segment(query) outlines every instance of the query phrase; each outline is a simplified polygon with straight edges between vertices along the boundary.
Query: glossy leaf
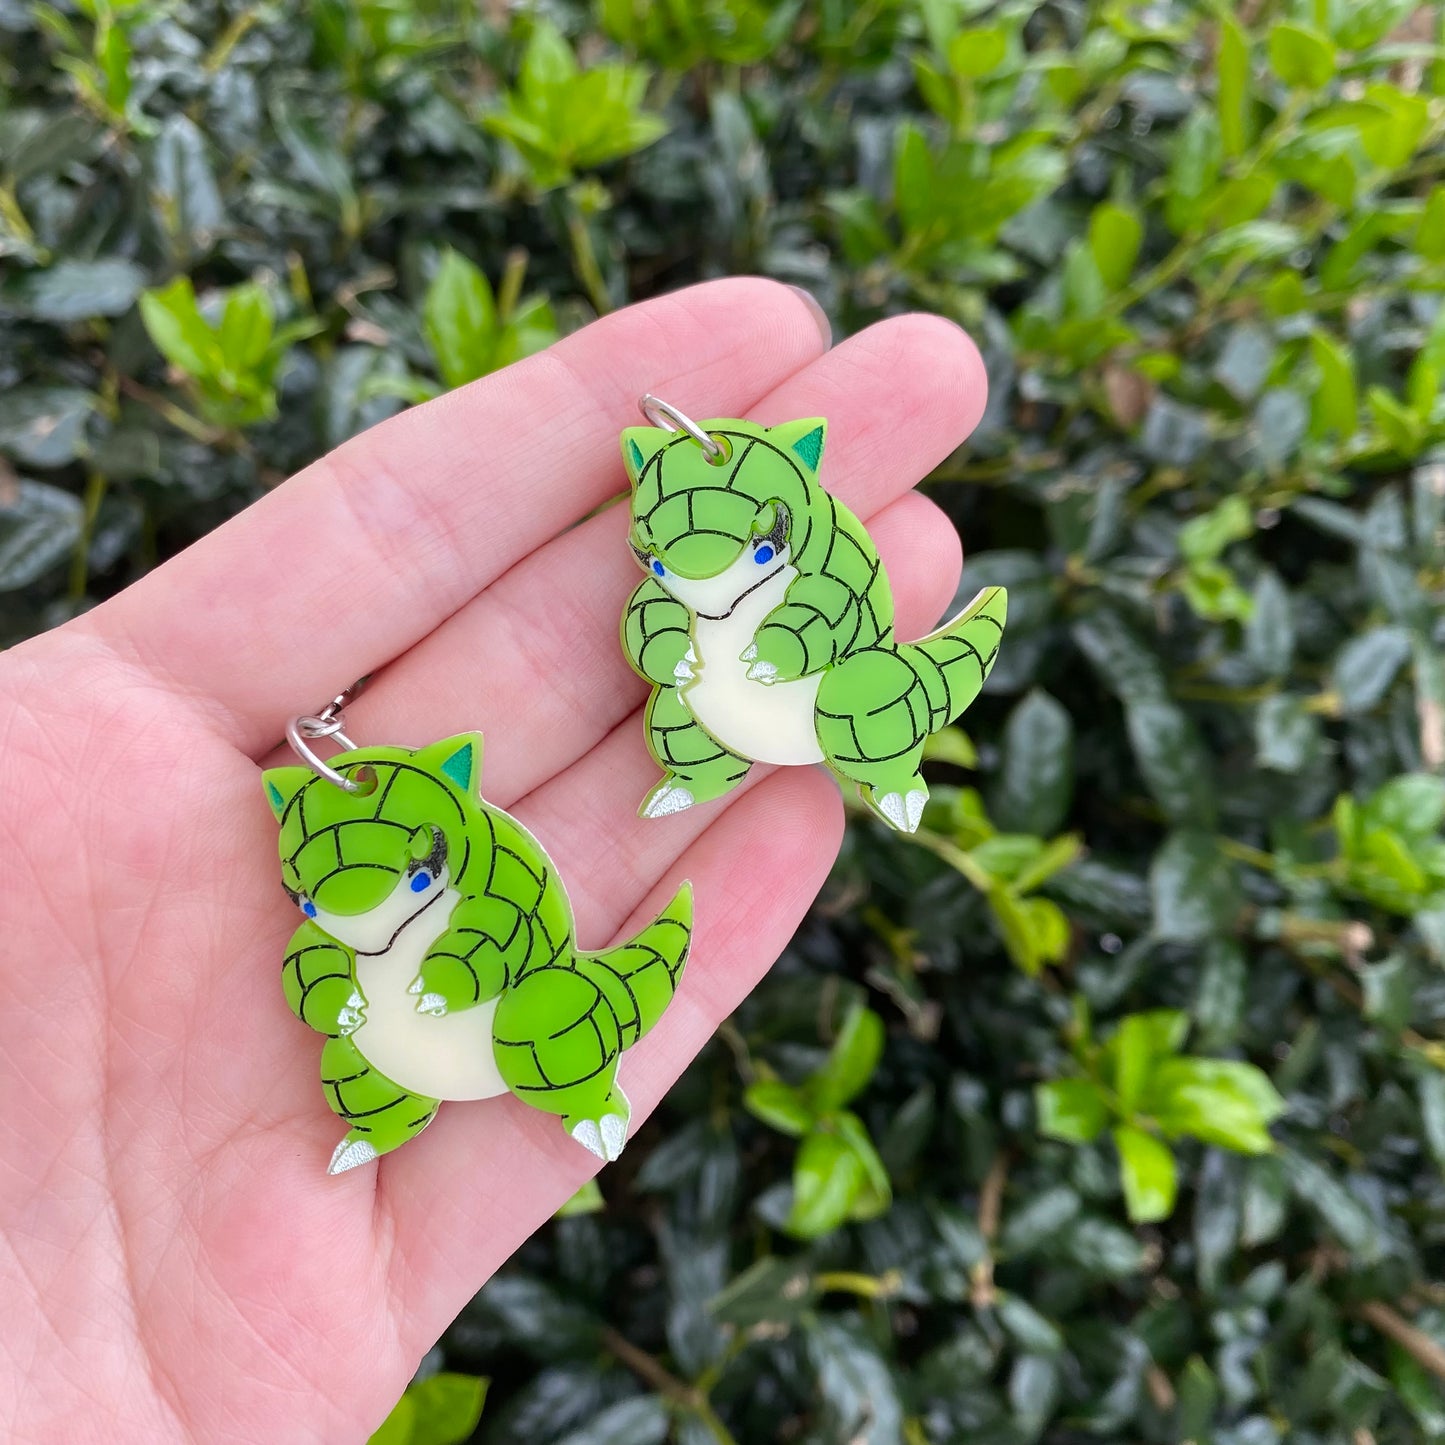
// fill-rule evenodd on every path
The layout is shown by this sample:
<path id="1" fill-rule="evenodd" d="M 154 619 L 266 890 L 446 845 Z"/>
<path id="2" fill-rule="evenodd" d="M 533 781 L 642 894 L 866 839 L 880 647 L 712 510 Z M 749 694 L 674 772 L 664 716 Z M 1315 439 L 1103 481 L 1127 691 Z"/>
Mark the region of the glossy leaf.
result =
<path id="1" fill-rule="evenodd" d="M 800 1238 L 811 1239 L 831 1233 L 849 1217 L 865 1185 L 866 1171 L 864 1162 L 846 1140 L 826 1128 L 819 1128 L 808 1134 L 799 1149 L 793 1172 L 793 1201 L 785 1223 L 789 1232 Z"/>

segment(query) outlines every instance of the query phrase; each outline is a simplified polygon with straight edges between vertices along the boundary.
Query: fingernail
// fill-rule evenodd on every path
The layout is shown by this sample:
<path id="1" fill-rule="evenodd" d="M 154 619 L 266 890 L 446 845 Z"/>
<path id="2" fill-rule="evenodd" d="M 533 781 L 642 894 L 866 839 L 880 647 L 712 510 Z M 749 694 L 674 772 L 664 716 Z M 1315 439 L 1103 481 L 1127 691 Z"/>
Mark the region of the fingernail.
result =
<path id="1" fill-rule="evenodd" d="M 808 308 L 817 326 L 825 348 L 830 348 L 832 340 L 832 326 L 827 314 L 818 300 L 811 292 L 800 286 L 790 284 L 789 288 L 801 298 Z"/>

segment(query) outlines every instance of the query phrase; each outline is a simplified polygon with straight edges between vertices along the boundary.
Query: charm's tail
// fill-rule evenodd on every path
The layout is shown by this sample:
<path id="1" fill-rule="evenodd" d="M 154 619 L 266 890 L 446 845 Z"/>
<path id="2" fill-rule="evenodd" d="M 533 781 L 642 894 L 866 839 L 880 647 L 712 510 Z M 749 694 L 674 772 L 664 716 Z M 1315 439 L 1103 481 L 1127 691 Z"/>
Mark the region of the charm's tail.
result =
<path id="1" fill-rule="evenodd" d="M 927 637 L 899 648 L 900 655 L 911 664 L 923 685 L 930 709 L 929 734 L 954 721 L 979 694 L 996 658 L 1007 615 L 1007 591 L 1001 586 L 983 588 L 962 612 Z"/>
<path id="2" fill-rule="evenodd" d="M 691 940 L 693 916 L 692 885 L 685 882 L 664 910 L 632 939 L 608 951 L 579 957 L 577 967 L 595 982 L 614 1007 L 621 1035 L 621 1048 L 629 1048 L 651 1029 L 673 997 L 687 960 Z"/>

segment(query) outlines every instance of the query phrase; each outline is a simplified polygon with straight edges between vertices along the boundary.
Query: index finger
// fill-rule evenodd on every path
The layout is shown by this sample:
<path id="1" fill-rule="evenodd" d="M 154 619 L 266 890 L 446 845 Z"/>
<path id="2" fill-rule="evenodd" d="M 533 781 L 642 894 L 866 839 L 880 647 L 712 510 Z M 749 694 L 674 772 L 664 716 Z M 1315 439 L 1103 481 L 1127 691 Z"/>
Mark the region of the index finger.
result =
<path id="1" fill-rule="evenodd" d="M 623 488 L 617 438 L 643 392 L 660 391 L 681 407 L 711 415 L 737 414 L 827 348 L 815 304 L 790 287 L 754 277 L 711 282 L 615 312 L 523 362 L 389 420 L 345 444 L 76 624 L 195 705 L 241 750 L 256 755 L 279 740 L 289 716 L 317 708 L 340 689 L 403 652 L 526 554 Z"/>

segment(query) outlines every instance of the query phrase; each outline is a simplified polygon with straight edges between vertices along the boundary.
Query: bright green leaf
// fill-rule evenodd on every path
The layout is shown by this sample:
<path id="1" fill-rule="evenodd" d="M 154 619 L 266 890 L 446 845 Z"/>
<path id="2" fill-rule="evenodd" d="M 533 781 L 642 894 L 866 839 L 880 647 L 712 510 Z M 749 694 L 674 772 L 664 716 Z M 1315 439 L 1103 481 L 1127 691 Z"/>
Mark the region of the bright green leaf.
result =
<path id="1" fill-rule="evenodd" d="M 1313 90 L 1322 89 L 1335 74 L 1335 49 L 1328 37 L 1310 28 L 1289 22 L 1281 22 L 1273 27 L 1268 38 L 1268 51 L 1271 64 L 1275 71 L 1286 84 L 1294 88 Z"/>
<path id="2" fill-rule="evenodd" d="M 1133 270 L 1144 235 L 1144 225 L 1136 210 L 1106 201 L 1094 209 L 1089 221 L 1089 249 L 1104 285 L 1111 291 L 1119 290 L 1128 280 Z"/>
<path id="3" fill-rule="evenodd" d="M 1224 155 L 1231 158 L 1242 154 L 1252 139 L 1252 103 L 1250 97 L 1250 55 L 1248 38 L 1239 23 L 1226 11 L 1220 16 L 1220 37 L 1216 66 L 1219 125 Z"/>
<path id="4" fill-rule="evenodd" d="M 463 385 L 490 372 L 498 337 L 498 322 L 493 289 L 480 268 L 456 251 L 448 248 L 427 291 L 423 306 L 423 323 L 443 380 L 449 388 Z"/>
<path id="5" fill-rule="evenodd" d="M 802 1137 L 816 1122 L 816 1112 L 800 1091 L 781 1081 L 773 1079 L 761 1079 L 755 1081 L 746 1088 L 743 1095 L 744 1107 L 757 1119 L 782 1133 L 794 1137 Z"/>
<path id="6" fill-rule="evenodd" d="M 795 1162 L 793 1176 L 793 1200 L 786 1224 L 788 1232 L 798 1238 L 813 1239 L 829 1233 L 847 1220 L 866 1181 L 866 1169 L 863 1161 L 850 1143 L 825 1127 L 818 1127 L 803 1140 Z"/>
<path id="7" fill-rule="evenodd" d="M 879 1015 L 861 1004 L 854 1004 L 845 1016 L 825 1064 L 807 1083 L 807 1097 L 818 1113 L 823 1114 L 842 1107 L 854 1098 L 868 1083 L 881 1057 L 885 1039 L 884 1024 Z"/>
<path id="8" fill-rule="evenodd" d="M 1039 1131 L 1049 1137 L 1073 1143 L 1090 1143 L 1097 1137 L 1108 1121 L 1109 1113 L 1108 1103 L 1099 1085 L 1089 1079 L 1069 1078 L 1049 1081 L 1036 1086 L 1034 1095 Z"/>
<path id="9" fill-rule="evenodd" d="M 1174 1156 L 1167 1144 L 1138 1128 L 1128 1125 L 1119 1125 L 1112 1132 L 1120 1157 L 1120 1173 L 1129 1218 L 1136 1223 L 1156 1222 L 1168 1218 L 1173 1211 L 1177 1190 L 1177 1171 Z"/>
<path id="10" fill-rule="evenodd" d="M 225 364 L 225 358 L 216 333 L 201 314 L 190 278 L 183 276 L 175 279 L 165 287 L 144 292 L 140 298 L 140 310 L 146 329 L 155 345 L 172 365 L 193 378 L 203 380 L 216 377 Z"/>

